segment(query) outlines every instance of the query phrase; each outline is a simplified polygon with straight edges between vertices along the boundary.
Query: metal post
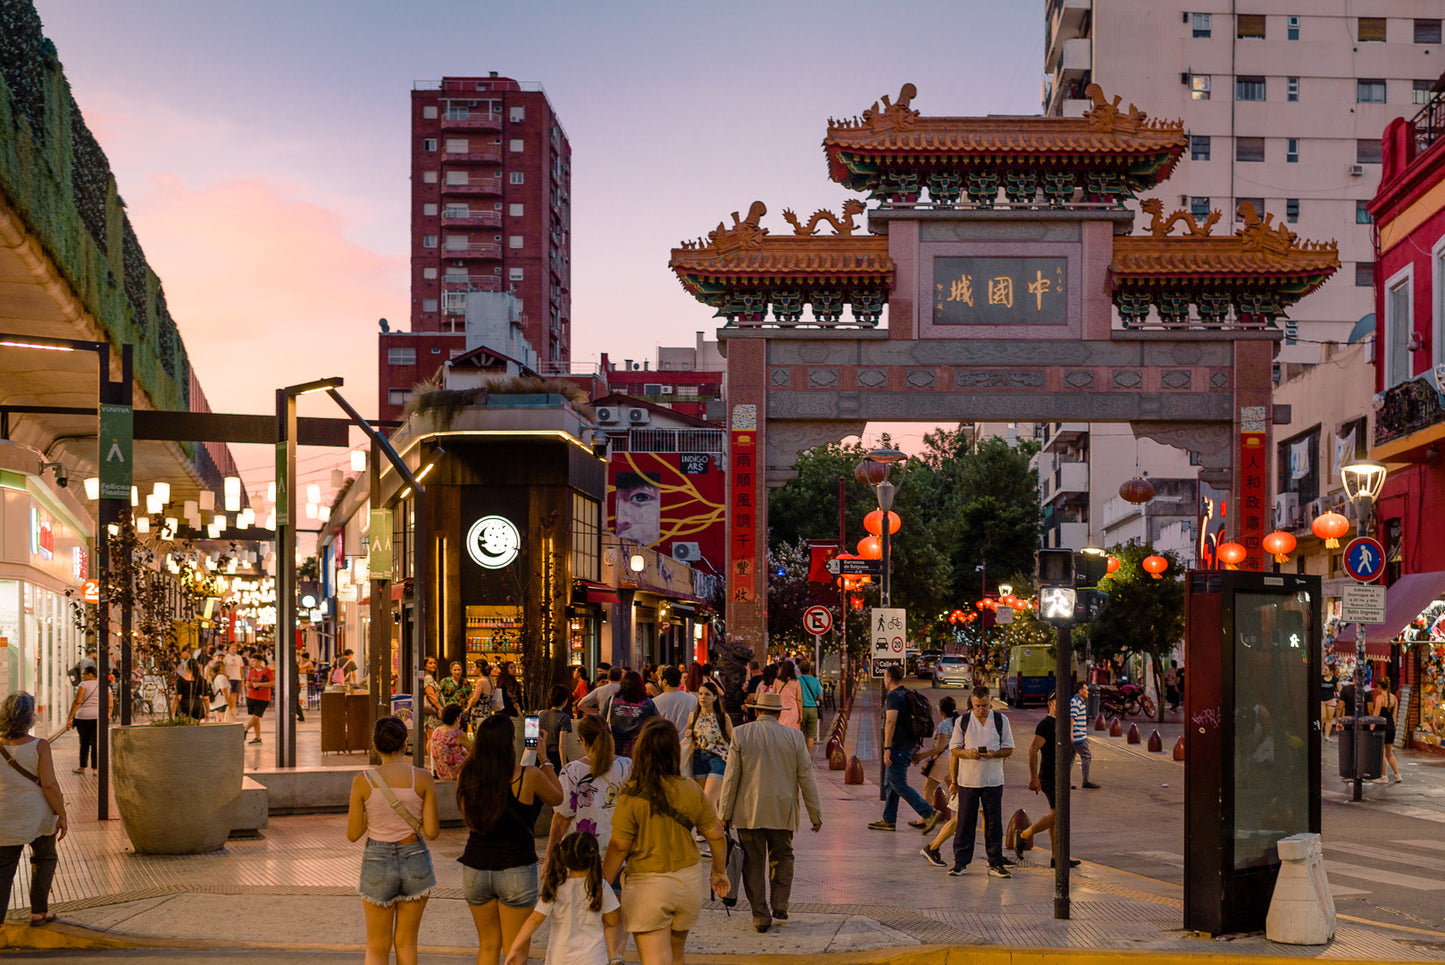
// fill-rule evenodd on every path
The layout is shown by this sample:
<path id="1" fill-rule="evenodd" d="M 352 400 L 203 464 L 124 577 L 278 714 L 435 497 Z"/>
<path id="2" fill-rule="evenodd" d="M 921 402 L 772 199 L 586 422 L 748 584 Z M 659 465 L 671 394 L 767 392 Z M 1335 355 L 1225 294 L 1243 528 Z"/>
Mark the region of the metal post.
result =
<path id="1" fill-rule="evenodd" d="M 109 728 L 110 613 L 111 599 L 105 588 L 110 581 L 109 527 L 120 522 L 120 499 L 101 496 L 99 500 L 97 527 L 97 571 L 102 589 L 97 611 L 97 670 L 98 686 L 106 689 L 106 702 L 102 706 L 97 731 L 97 761 L 99 772 L 97 795 L 97 820 L 108 820 L 109 786 L 108 734 Z M 119 391 L 110 378 L 108 345 L 103 345 L 97 350 L 99 373 L 98 403 L 117 403 L 121 401 Z M 105 455 L 103 436 L 98 434 L 97 467 L 104 463 Z"/>
<path id="2" fill-rule="evenodd" d="M 1067 752 L 1072 749 L 1071 706 L 1072 685 L 1071 634 L 1068 625 L 1061 625 L 1056 629 L 1055 696 L 1055 772 L 1053 776 L 1056 792 L 1055 825 L 1051 833 L 1054 840 L 1056 855 L 1054 881 L 1054 919 L 1067 920 L 1071 917 L 1069 896 L 1071 755 Z M 1041 774 L 1042 781 L 1049 779 Z"/>
<path id="3" fill-rule="evenodd" d="M 412 562 L 413 612 L 412 678 L 414 682 L 413 701 L 413 766 L 420 768 L 424 766 L 425 752 L 425 694 L 422 685 L 424 659 L 427 636 L 427 598 L 429 593 L 428 560 L 431 552 L 428 534 L 426 492 L 419 486 L 414 488 L 413 509 L 414 513 Z"/>
<path id="4" fill-rule="evenodd" d="M 1362 718 L 1365 712 L 1364 693 L 1364 665 L 1366 657 L 1365 640 L 1365 624 L 1356 624 L 1356 661 L 1354 671 L 1355 706 L 1352 727 L 1354 759 L 1354 779 L 1352 783 L 1352 802 L 1362 802 L 1363 772 L 1364 764 Z"/>
<path id="5" fill-rule="evenodd" d="M 276 509 L 276 574 L 277 618 L 275 640 L 278 672 L 274 690 L 276 715 L 276 767 L 295 767 L 295 695 L 291 682 L 295 669 L 296 583 L 295 576 L 296 532 L 296 403 L 294 394 L 285 388 L 276 390 L 276 475 L 278 486 Z"/>

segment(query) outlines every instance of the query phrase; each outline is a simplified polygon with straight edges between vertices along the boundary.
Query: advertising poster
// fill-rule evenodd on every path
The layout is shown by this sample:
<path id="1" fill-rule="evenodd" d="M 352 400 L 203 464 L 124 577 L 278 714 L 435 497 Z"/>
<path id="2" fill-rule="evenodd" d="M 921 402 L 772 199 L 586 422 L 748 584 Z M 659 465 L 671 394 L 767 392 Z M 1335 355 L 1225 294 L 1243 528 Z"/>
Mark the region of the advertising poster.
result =
<path id="1" fill-rule="evenodd" d="M 719 572 L 724 558 L 726 467 L 721 453 L 616 453 L 609 468 L 608 525 L 623 541 L 635 542 L 707 572 Z"/>

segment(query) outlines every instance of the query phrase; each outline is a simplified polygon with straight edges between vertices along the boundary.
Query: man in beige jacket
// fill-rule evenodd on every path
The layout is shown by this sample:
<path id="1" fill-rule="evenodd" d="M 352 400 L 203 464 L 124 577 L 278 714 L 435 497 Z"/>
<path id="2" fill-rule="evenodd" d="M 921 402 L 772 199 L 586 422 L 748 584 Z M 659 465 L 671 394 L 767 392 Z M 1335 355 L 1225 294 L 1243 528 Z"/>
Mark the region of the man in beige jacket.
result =
<path id="1" fill-rule="evenodd" d="M 774 920 L 786 921 L 794 867 L 792 840 L 799 818 L 798 796 L 801 791 L 815 833 L 822 827 L 821 805 L 805 740 L 799 730 L 781 725 L 778 719 L 783 707 L 780 694 L 759 693 L 755 706 L 757 721 L 734 728 L 722 785 L 720 817 L 725 827 L 736 827 L 744 856 L 743 882 L 758 933 L 768 931 Z"/>

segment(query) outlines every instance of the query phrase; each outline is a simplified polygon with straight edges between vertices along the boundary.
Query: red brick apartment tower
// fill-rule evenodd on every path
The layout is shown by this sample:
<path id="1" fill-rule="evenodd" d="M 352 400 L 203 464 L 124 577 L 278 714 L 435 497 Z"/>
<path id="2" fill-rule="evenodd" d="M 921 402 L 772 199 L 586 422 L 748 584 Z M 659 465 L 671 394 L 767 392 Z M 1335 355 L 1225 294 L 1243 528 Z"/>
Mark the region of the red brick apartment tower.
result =
<path id="1" fill-rule="evenodd" d="M 412 386 L 426 379 L 463 348 L 465 296 L 468 291 L 512 291 L 523 304 L 525 336 L 536 350 L 542 371 L 566 371 L 570 358 L 570 143 L 541 85 L 520 82 L 491 73 L 484 77 L 447 77 L 438 82 L 416 82 L 411 95 L 411 331 L 380 335 L 379 394 L 381 418 L 398 419 Z"/>

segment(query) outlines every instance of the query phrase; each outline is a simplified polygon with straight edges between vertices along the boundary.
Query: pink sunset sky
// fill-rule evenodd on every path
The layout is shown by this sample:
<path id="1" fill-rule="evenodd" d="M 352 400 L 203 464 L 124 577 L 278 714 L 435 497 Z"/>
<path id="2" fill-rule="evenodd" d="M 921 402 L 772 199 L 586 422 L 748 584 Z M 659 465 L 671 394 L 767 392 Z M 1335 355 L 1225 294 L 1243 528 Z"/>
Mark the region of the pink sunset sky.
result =
<path id="1" fill-rule="evenodd" d="M 204 391 L 217 411 L 270 412 L 276 387 L 322 376 L 344 375 L 347 395 L 363 412 L 375 412 L 377 318 L 408 328 L 409 92 L 414 81 L 489 72 L 543 84 L 570 138 L 573 152 L 573 366 L 595 365 L 600 357 L 655 358 L 657 345 L 685 345 L 718 327 L 710 311 L 686 295 L 666 267 L 670 248 L 761 198 L 770 210 L 764 224 L 780 231 L 782 209 L 838 208 L 850 194 L 828 180 L 821 145 L 828 117 L 852 116 L 910 81 L 919 88 L 914 107 L 931 114 L 1039 113 L 1043 0 L 933 0 L 887 3 L 740 1 L 706 5 L 666 2 L 384 2 L 380 0 L 254 0 L 240 5 L 186 0 L 36 0 L 85 119 L 106 151 L 147 258 L 160 277 Z M 307 399 L 304 413 L 333 415 L 328 401 Z M 268 456 L 237 453 L 243 468 L 263 465 Z M 904 427 L 906 448 L 928 427 Z"/>

